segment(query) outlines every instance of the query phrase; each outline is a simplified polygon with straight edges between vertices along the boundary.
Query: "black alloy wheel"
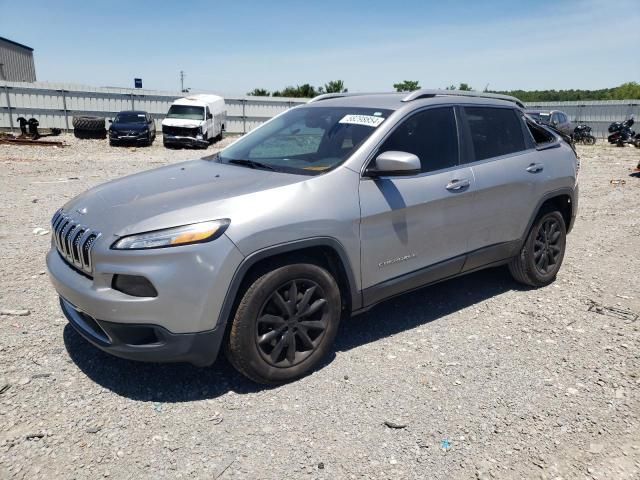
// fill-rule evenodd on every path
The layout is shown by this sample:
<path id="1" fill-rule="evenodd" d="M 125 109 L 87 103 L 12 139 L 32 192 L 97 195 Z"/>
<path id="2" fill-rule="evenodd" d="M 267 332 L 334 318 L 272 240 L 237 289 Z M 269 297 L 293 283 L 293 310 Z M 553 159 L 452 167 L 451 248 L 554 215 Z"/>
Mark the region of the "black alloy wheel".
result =
<path id="1" fill-rule="evenodd" d="M 561 229 L 557 219 L 553 217 L 549 217 L 539 225 L 534 243 L 533 257 L 536 268 L 541 275 L 548 275 L 556 266 L 563 250 L 562 246 Z"/>
<path id="2" fill-rule="evenodd" d="M 308 357 L 317 349 L 328 326 L 328 314 L 327 301 L 321 287 L 315 282 L 305 279 L 297 279 L 284 284 L 270 295 L 264 304 L 257 318 L 256 341 L 260 354 L 266 362 L 275 367 L 289 367 L 297 365 Z"/>

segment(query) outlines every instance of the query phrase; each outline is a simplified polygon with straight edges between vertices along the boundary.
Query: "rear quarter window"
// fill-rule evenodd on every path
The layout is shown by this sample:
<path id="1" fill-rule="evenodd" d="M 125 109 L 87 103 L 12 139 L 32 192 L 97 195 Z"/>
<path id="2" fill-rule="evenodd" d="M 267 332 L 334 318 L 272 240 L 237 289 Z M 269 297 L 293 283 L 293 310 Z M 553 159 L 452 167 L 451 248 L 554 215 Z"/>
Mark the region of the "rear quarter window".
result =
<path id="1" fill-rule="evenodd" d="M 518 115 L 513 109 L 507 108 L 477 107 L 464 107 L 465 115 L 468 125 L 476 161 L 523 151 L 526 147 L 522 125 Z"/>
<path id="2" fill-rule="evenodd" d="M 555 137 L 547 130 L 530 119 L 526 118 L 525 119 L 526 124 L 532 136 L 536 146 L 542 146 L 551 144 L 555 141 Z"/>

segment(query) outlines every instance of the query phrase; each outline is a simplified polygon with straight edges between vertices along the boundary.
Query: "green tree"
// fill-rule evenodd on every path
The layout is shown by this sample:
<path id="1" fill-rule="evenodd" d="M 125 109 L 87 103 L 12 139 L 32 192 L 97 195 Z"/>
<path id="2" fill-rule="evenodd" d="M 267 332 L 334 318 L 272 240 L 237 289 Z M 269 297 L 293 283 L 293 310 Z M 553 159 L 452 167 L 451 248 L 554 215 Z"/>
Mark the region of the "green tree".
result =
<path id="1" fill-rule="evenodd" d="M 341 80 L 332 80 L 324 85 L 324 92 L 329 93 L 345 93 L 349 90 L 344 86 L 344 82 Z M 322 91 L 322 87 L 320 87 L 319 91 Z"/>
<path id="2" fill-rule="evenodd" d="M 500 91 L 492 92 L 515 96 L 524 102 L 554 101 L 579 101 L 602 100 L 609 100 L 613 99 L 622 100 L 635 100 L 640 99 L 640 84 L 637 82 L 627 82 L 617 87 L 594 90 L 579 90 L 575 89 L 565 90 L 540 90 L 526 91 L 522 90 Z"/>
<path id="3" fill-rule="evenodd" d="M 463 91 L 472 91 L 473 89 L 471 86 L 466 83 L 460 83 L 458 89 L 458 90 Z"/>
<path id="4" fill-rule="evenodd" d="M 456 90 L 456 86 L 452 84 L 452 85 L 449 86 L 444 89 L 446 90 Z"/>
<path id="5" fill-rule="evenodd" d="M 270 96 L 270 92 L 268 90 L 260 88 L 256 88 L 250 92 L 247 93 L 248 96 Z"/>
<path id="6" fill-rule="evenodd" d="M 403 82 L 397 83 L 393 85 L 397 92 L 403 92 L 414 91 L 420 89 L 419 81 L 404 80 Z"/>
<path id="7" fill-rule="evenodd" d="M 271 96 L 278 97 L 284 97 L 307 98 L 312 98 L 318 95 L 319 91 L 318 93 L 315 88 L 309 84 L 303 84 L 295 87 L 291 86 L 286 87 L 282 90 L 273 92 Z"/>

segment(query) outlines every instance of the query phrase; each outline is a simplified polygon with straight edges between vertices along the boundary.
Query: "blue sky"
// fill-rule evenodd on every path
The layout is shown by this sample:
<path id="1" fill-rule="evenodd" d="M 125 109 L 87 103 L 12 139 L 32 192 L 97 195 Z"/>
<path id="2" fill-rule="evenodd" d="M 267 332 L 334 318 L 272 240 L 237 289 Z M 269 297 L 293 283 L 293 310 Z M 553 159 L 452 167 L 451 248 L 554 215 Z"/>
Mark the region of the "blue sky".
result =
<path id="1" fill-rule="evenodd" d="M 59 0 L 51 2 L 0 0 L 0 35 L 34 47 L 38 80 L 105 86 L 132 87 L 134 77 L 142 77 L 146 88 L 173 90 L 179 88 L 179 70 L 186 71 L 185 87 L 240 95 L 256 87 L 275 89 L 306 82 L 317 86 L 333 79 L 342 79 L 351 91 L 391 91 L 393 83 L 404 79 L 419 80 L 423 87 L 442 87 L 463 81 L 478 89 L 531 89 L 602 88 L 640 79 L 640 11 L 637 0 L 562 0 L 458 2 L 353 0 L 291 1 L 124 1 L 90 2 Z"/>

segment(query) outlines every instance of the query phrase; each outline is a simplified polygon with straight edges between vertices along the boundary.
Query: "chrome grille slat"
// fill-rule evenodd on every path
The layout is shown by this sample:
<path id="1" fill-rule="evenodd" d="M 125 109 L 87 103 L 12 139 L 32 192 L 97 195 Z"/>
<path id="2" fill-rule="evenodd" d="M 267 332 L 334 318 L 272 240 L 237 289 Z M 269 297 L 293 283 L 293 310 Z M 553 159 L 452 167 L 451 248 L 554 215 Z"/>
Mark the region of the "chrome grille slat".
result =
<path id="1" fill-rule="evenodd" d="M 83 253 L 83 248 L 88 238 L 93 232 L 87 227 L 78 242 L 78 248 L 79 258 L 82 269 L 90 271 L 91 269 L 90 263 L 85 263 Z"/>
<path id="2" fill-rule="evenodd" d="M 73 222 L 69 221 L 65 226 L 62 231 L 61 236 L 61 243 L 62 249 L 64 256 L 68 258 L 67 241 L 67 234 L 68 236 L 70 230 L 75 226 Z"/>
<path id="3" fill-rule="evenodd" d="M 92 263 L 91 252 L 96 239 L 100 237 L 100 233 L 95 231 L 84 225 L 73 220 L 61 210 L 54 214 L 51 221 L 53 241 L 57 250 L 65 261 L 75 268 L 88 273 L 92 273 Z"/>

